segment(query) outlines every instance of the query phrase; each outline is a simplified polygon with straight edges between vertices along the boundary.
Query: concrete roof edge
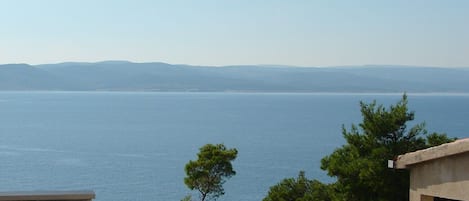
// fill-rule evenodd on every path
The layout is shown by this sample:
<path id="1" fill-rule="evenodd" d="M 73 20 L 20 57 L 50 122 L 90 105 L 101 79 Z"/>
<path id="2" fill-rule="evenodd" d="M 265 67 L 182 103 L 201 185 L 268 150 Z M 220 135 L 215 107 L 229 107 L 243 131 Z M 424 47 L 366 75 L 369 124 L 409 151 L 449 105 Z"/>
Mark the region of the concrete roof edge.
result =
<path id="1" fill-rule="evenodd" d="M 403 155 L 399 155 L 395 163 L 395 167 L 398 169 L 405 169 L 409 166 L 414 164 L 421 163 L 426 161 L 433 160 L 453 155 L 469 152 L 469 137 L 464 139 L 460 139 L 450 143 L 446 143 L 441 145 L 413 152 L 407 153 Z"/>
<path id="2" fill-rule="evenodd" d="M 30 191 L 0 192 L 0 201 L 5 200 L 61 200 L 87 200 L 95 198 L 95 192 L 90 190 L 86 190 L 82 191 Z"/>

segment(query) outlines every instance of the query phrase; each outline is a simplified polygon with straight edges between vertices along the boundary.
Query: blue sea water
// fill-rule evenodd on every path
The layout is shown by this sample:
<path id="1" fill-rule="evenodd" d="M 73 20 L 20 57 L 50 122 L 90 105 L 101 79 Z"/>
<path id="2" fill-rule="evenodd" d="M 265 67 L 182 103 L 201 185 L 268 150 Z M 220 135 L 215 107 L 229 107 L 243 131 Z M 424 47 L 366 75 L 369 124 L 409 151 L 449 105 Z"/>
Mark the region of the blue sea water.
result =
<path id="1" fill-rule="evenodd" d="M 261 200 L 272 185 L 287 177 L 296 177 L 299 170 L 305 170 L 307 177 L 329 182 L 334 180 L 320 170 L 320 159 L 344 143 L 341 133 L 342 124 L 349 128 L 352 123 L 360 123 L 359 100 L 369 102 L 375 99 L 386 105 L 393 104 L 401 98 L 401 94 L 346 94 L 270 93 L 165 93 L 135 92 L 0 92 L 0 191 L 47 190 L 71 190 L 90 189 L 96 192 L 98 201 L 178 200 L 191 193 L 183 184 L 184 166 L 190 159 L 195 159 L 198 148 L 207 143 L 223 143 L 228 147 L 236 147 L 240 153 L 233 165 L 238 174 L 224 184 L 226 193 L 219 201 L 250 201 Z M 445 132 L 450 136 L 469 137 L 469 94 L 409 94 L 409 107 L 416 112 L 416 122 L 426 121 L 428 131 Z"/>

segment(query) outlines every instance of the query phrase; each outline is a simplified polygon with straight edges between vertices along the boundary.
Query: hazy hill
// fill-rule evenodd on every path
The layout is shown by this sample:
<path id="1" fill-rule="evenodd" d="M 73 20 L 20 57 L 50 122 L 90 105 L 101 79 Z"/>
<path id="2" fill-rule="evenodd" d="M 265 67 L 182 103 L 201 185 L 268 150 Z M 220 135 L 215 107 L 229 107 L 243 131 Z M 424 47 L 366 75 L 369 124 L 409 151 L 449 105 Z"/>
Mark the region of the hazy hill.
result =
<path id="1" fill-rule="evenodd" d="M 55 76 L 51 73 L 45 70 L 41 69 L 25 64 L 9 64 L 5 65 L 0 65 L 0 90 L 53 90 L 68 89 L 73 90 L 74 88 L 73 82 L 69 82 L 65 80 L 60 77 Z"/>
<path id="2" fill-rule="evenodd" d="M 25 64 L 14 64 L 0 65 L 0 90 L 109 90 L 132 91 L 254 91 L 277 92 L 418 92 L 469 92 L 469 68 L 444 68 L 401 66 L 358 66 L 315 68 L 279 66 L 234 66 L 214 67 L 202 66 L 174 65 L 163 63 L 135 63 L 124 61 L 104 61 L 106 62 L 89 63 L 71 62 L 56 64 L 48 64 L 33 66 Z"/>

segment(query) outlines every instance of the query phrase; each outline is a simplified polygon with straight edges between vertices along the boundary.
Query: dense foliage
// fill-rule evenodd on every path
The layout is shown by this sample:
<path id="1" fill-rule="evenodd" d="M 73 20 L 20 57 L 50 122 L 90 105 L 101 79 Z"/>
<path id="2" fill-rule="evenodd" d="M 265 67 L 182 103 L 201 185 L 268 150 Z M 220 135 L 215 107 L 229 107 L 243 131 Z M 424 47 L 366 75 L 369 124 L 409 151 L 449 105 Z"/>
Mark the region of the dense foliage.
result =
<path id="1" fill-rule="evenodd" d="M 328 185 L 323 184 L 316 180 L 309 180 L 305 177 L 305 173 L 301 170 L 297 179 L 293 178 L 289 178 L 285 179 L 276 185 L 271 187 L 267 197 L 264 198 L 263 201 L 330 201 L 329 194 L 328 190 L 330 189 Z"/>
<path id="2" fill-rule="evenodd" d="M 434 146 L 451 141 L 446 135 L 434 133 L 424 138 L 426 132 L 424 123 L 417 124 L 409 129 L 407 127 L 407 122 L 414 120 L 414 112 L 409 112 L 407 106 L 408 100 L 405 94 L 398 103 L 386 109 L 383 105 L 377 105 L 375 101 L 370 104 L 360 103 L 363 120 L 358 126 L 352 125 L 350 132 L 343 127 L 343 135 L 347 143 L 340 148 L 335 150 L 332 154 L 323 158 L 321 168 L 327 171 L 329 175 L 337 178 L 337 190 L 343 200 L 354 201 L 375 201 L 408 200 L 409 182 L 409 173 L 405 170 L 397 170 L 386 168 L 387 160 L 396 158 L 399 155 Z"/>
<path id="3" fill-rule="evenodd" d="M 343 126 L 342 131 L 346 144 L 336 150 L 330 155 L 323 158 L 320 167 L 338 180 L 334 184 L 324 185 L 327 199 L 322 195 L 315 195 L 319 197 L 285 199 L 280 196 L 273 198 L 266 198 L 265 201 L 296 200 L 294 201 L 313 200 L 368 201 L 383 201 L 408 200 L 409 188 L 409 171 L 391 169 L 387 168 L 387 160 L 394 159 L 399 155 L 453 141 L 444 134 L 433 133 L 426 136 L 425 123 L 415 124 L 408 129 L 407 122 L 414 120 L 414 112 L 409 112 L 407 107 L 408 97 L 404 94 L 401 100 L 388 108 L 378 104 L 374 101 L 368 104 L 362 102 L 360 103 L 363 120 L 359 125 L 352 125 L 349 131 Z M 279 194 L 285 195 L 294 194 L 298 191 L 302 191 L 301 185 L 290 185 L 286 189 L 284 181 L 271 188 L 268 196 Z M 313 188 L 310 192 L 316 192 Z"/>
<path id="4" fill-rule="evenodd" d="M 222 144 L 208 144 L 200 148 L 197 161 L 190 161 L 186 164 L 185 169 L 187 175 L 184 179 L 185 184 L 192 190 L 196 190 L 200 193 L 200 197 L 202 201 L 206 199 L 215 199 L 224 194 L 224 190 L 223 185 L 227 179 L 236 174 L 231 163 L 237 156 L 238 151 L 235 149 L 228 149 Z M 184 199 L 191 199 L 188 197 Z"/>

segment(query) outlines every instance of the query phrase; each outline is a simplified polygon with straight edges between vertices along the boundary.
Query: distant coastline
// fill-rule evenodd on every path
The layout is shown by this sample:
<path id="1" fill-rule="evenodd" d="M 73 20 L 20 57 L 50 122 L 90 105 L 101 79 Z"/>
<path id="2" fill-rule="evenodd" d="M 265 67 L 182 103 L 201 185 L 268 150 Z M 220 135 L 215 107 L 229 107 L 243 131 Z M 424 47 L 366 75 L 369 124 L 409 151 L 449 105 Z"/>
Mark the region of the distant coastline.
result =
<path id="1" fill-rule="evenodd" d="M 459 96 L 462 97 L 469 96 L 469 92 L 457 93 L 435 92 L 423 92 L 425 93 L 414 92 L 410 93 L 406 92 L 291 92 L 273 92 L 251 91 L 210 91 L 212 92 L 204 91 L 116 91 L 118 90 L 110 91 L 101 90 L 89 91 L 74 91 L 52 90 L 0 90 L 0 94 L 12 94 L 39 93 L 43 93 L 45 94 L 49 93 L 54 94 L 54 93 L 61 94 L 94 94 L 92 93 L 101 94 L 143 94 L 141 95 L 150 94 L 179 94 L 183 95 L 192 94 L 235 94 L 258 95 L 283 95 L 281 94 L 290 95 L 307 95 L 330 96 L 396 96 L 402 96 L 403 93 L 405 93 L 410 96 L 428 96 L 435 97 L 439 96 L 446 97 L 454 96 L 455 97 Z"/>
<path id="2" fill-rule="evenodd" d="M 446 93 L 450 94 L 469 93 L 469 68 L 453 68 L 414 66 L 373 65 L 337 67 L 295 67 L 272 65 L 264 65 L 223 66 L 219 67 L 203 66 L 177 65 L 158 62 L 148 63 L 136 63 L 125 61 L 106 61 L 93 63 L 70 62 L 54 64 L 31 65 L 25 64 L 10 64 L 0 65 L 0 91 L 111 91 L 154 92 L 220 92 L 261 93 L 404 93 Z"/>

